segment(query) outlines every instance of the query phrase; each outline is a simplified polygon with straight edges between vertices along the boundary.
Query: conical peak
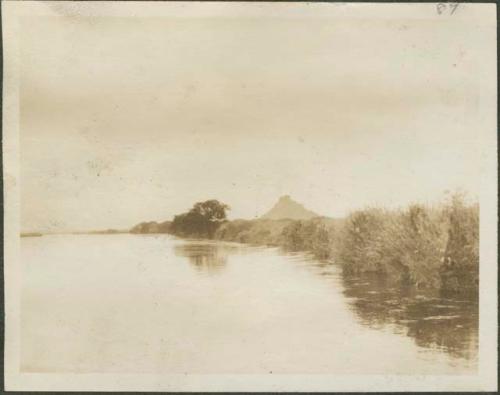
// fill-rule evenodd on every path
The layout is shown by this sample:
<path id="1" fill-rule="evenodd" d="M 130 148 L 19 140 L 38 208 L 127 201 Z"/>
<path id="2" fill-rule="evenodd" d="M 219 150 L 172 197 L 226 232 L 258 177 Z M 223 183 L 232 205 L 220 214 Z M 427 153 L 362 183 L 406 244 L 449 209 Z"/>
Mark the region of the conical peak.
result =
<path id="1" fill-rule="evenodd" d="M 317 216 L 317 214 L 311 211 L 306 209 L 303 205 L 295 201 L 288 195 L 284 195 L 279 198 L 277 203 L 265 214 L 260 218 L 267 219 L 309 219 Z"/>

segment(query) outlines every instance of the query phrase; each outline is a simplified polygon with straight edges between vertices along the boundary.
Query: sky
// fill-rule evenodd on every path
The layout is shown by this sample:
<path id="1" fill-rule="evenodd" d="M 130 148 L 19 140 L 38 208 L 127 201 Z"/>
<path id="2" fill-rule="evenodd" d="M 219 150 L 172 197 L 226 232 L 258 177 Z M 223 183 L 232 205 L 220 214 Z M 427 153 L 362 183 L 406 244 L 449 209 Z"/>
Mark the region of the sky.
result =
<path id="1" fill-rule="evenodd" d="M 281 195 L 287 195 L 321 215 L 341 217 L 358 208 L 374 205 L 398 207 L 414 202 L 430 203 L 442 199 L 446 191 L 461 189 L 476 197 L 479 190 L 479 143 L 477 137 L 480 95 L 475 73 L 480 68 L 481 52 L 475 44 L 483 32 L 473 26 L 421 18 L 336 18 L 222 17 L 186 18 L 164 17 L 83 17 L 57 14 L 53 17 L 27 17 L 22 21 L 20 55 L 21 226 L 23 231 L 55 231 L 128 228 L 141 221 L 166 220 L 189 209 L 195 202 L 216 198 L 231 206 L 230 218 L 254 218 L 266 213 Z"/>

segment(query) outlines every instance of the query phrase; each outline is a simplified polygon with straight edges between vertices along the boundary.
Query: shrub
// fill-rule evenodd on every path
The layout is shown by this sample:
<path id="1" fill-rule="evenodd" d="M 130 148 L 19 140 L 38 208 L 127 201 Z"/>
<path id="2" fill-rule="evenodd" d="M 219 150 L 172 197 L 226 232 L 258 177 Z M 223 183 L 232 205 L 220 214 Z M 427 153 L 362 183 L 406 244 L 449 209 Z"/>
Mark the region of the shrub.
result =
<path id="1" fill-rule="evenodd" d="M 447 213 L 449 217 L 448 239 L 441 270 L 441 277 L 444 291 L 458 293 L 477 293 L 479 282 L 479 205 L 466 206 L 462 198 L 456 195 L 447 209 Z"/>
<path id="2" fill-rule="evenodd" d="M 412 205 L 408 209 L 391 211 L 373 208 L 353 212 L 347 219 L 344 225 L 333 241 L 334 260 L 340 263 L 346 274 L 370 272 L 381 273 L 404 284 L 411 284 L 421 288 L 440 289 L 445 292 L 462 293 L 477 292 L 479 273 L 479 205 L 466 205 L 462 196 L 454 195 L 450 202 L 434 208 L 420 205 Z"/>
<path id="3" fill-rule="evenodd" d="M 282 245 L 287 249 L 293 251 L 307 251 L 311 252 L 317 257 L 321 259 L 326 259 L 330 257 L 331 253 L 331 241 L 334 230 L 333 225 L 329 225 L 322 219 L 315 218 L 307 221 L 293 221 L 282 230 Z"/>
<path id="4" fill-rule="evenodd" d="M 381 248 L 384 223 L 387 219 L 387 213 L 380 209 L 374 208 L 357 211 L 349 215 L 344 225 L 334 241 L 334 256 L 336 261 L 342 264 L 345 273 L 380 272 L 384 271 L 382 264 L 382 253 Z"/>
<path id="5" fill-rule="evenodd" d="M 412 205 L 406 210 L 390 214 L 386 222 L 380 247 L 381 259 L 387 273 L 405 283 L 413 284 L 418 287 L 429 288 L 438 288 L 440 284 L 439 270 L 447 239 L 447 220 L 441 210 L 437 210 L 418 205 Z"/>

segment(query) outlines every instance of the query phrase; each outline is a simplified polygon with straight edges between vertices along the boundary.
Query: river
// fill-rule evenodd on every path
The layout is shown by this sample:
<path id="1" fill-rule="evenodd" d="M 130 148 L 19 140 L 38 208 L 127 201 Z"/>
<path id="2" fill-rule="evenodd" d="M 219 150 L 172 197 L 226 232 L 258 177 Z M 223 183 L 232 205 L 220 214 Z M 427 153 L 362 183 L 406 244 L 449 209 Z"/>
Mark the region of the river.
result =
<path id="1" fill-rule="evenodd" d="M 21 368 L 23 372 L 208 373 L 256 373 L 401 374 L 471 374 L 477 370 L 478 326 L 478 303 L 392 288 L 381 279 L 344 277 L 338 266 L 318 261 L 305 254 L 286 253 L 277 248 L 256 247 L 234 243 L 177 239 L 167 235 L 62 235 L 22 238 L 21 245 L 23 279 L 21 303 Z"/>

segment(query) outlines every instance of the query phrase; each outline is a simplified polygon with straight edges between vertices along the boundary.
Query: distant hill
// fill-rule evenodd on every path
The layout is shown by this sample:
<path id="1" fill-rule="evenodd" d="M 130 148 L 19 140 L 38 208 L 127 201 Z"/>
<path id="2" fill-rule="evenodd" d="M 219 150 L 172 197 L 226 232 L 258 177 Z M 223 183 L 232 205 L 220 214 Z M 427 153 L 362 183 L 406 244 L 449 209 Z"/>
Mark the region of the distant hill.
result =
<path id="1" fill-rule="evenodd" d="M 34 232 L 22 232 L 21 235 L 21 237 L 41 237 L 42 235 L 42 233 Z"/>
<path id="2" fill-rule="evenodd" d="M 149 222 L 143 222 L 134 226 L 130 231 L 130 233 L 142 234 L 155 233 L 168 233 L 169 229 L 170 229 L 171 221 L 165 221 L 160 223 L 153 221 Z"/>
<path id="3" fill-rule="evenodd" d="M 95 230 L 79 232 L 72 232 L 72 234 L 87 234 L 100 235 L 119 234 L 128 233 L 128 230 L 108 229 L 104 229 L 106 230 Z"/>
<path id="4" fill-rule="evenodd" d="M 305 220 L 313 218 L 319 216 L 319 215 L 307 209 L 301 204 L 293 200 L 289 195 L 286 195 L 281 197 L 275 205 L 265 214 L 260 219 L 270 219 L 277 220 L 282 219 Z"/>

